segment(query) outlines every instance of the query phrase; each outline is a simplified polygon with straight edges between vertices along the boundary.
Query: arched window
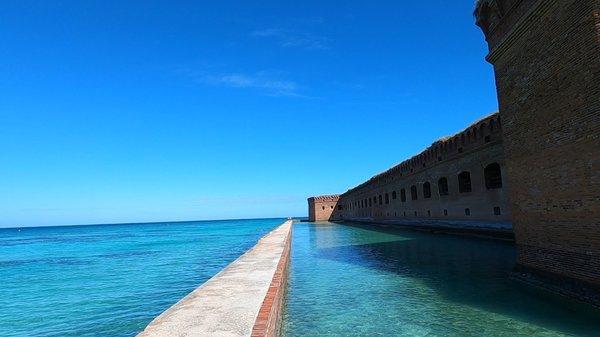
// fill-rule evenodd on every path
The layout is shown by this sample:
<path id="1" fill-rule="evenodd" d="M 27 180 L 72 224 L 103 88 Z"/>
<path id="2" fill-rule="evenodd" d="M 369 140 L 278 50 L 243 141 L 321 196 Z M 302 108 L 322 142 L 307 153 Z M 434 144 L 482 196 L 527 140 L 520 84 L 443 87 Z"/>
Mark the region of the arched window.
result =
<path id="1" fill-rule="evenodd" d="M 493 189 L 502 188 L 502 177 L 500 165 L 497 163 L 493 163 L 486 166 L 484 170 L 485 182 L 487 189 Z"/>
<path id="2" fill-rule="evenodd" d="M 416 200 L 418 199 L 417 188 L 414 184 L 412 187 L 411 185 L 411 198 L 412 200 Z"/>
<path id="3" fill-rule="evenodd" d="M 444 196 L 449 194 L 448 191 L 448 182 L 446 177 L 442 177 L 438 180 L 438 184 L 439 194 L 440 196 Z"/>
<path id="4" fill-rule="evenodd" d="M 400 193 L 401 195 L 401 202 L 406 202 L 406 192 L 404 188 L 402 188 Z"/>
<path id="5" fill-rule="evenodd" d="M 379 195 L 378 197 L 379 201 L 379 205 L 382 205 L 382 195 Z"/>
<path id="6" fill-rule="evenodd" d="M 431 198 L 431 186 L 429 182 L 425 182 L 423 186 L 423 195 L 425 199 Z"/>
<path id="7" fill-rule="evenodd" d="M 369 207 L 372 207 L 372 199 L 370 198 L 368 199 Z"/>
<path id="8" fill-rule="evenodd" d="M 389 194 L 387 193 L 385 193 L 385 204 L 389 204 Z"/>
<path id="9" fill-rule="evenodd" d="M 462 193 L 470 192 L 472 191 L 471 182 L 470 172 L 466 171 L 462 171 L 458 176 L 459 188 L 459 192 Z"/>
<path id="10" fill-rule="evenodd" d="M 392 198 L 393 200 L 397 199 L 397 195 L 396 191 L 393 191 L 392 194 Z"/>

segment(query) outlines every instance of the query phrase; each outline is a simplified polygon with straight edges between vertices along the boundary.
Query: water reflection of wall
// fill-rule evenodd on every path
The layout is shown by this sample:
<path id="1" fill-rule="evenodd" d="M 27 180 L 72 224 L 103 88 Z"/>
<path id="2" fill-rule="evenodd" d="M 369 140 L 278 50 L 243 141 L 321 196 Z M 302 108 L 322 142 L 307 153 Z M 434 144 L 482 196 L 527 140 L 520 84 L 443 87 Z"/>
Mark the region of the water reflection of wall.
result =
<path id="1" fill-rule="evenodd" d="M 342 225 L 321 223 L 303 225 L 295 230 L 295 278 L 288 304 L 294 324 L 306 327 L 305 334 L 290 334 L 299 337 L 317 330 L 339 335 L 352 335 L 357 327 L 367 326 L 364 331 L 376 331 L 385 335 L 409 335 L 412 330 L 443 336 L 492 335 L 529 336 L 533 335 L 560 336 L 566 334 L 593 336 L 600 323 L 598 312 L 586 309 L 584 305 L 542 292 L 514 281 L 510 278 L 515 259 L 514 245 L 506 242 L 465 237 L 437 235 L 378 226 L 358 225 L 343 221 Z"/>

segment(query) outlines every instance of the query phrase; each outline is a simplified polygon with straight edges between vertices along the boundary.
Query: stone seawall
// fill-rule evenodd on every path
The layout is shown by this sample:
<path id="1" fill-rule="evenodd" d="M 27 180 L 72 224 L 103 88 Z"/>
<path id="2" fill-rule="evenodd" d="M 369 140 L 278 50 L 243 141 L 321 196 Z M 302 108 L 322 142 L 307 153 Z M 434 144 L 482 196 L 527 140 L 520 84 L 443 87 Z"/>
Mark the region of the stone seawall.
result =
<path id="1" fill-rule="evenodd" d="M 251 336 L 254 337 L 277 337 L 280 333 L 282 318 L 282 312 L 284 303 L 290 258 L 291 242 L 291 231 L 288 232 L 283 251 L 278 265 L 254 325 Z"/>
<path id="2" fill-rule="evenodd" d="M 237 337 L 246 336 L 259 337 L 276 336 L 279 330 L 286 283 L 291 243 L 292 220 L 284 223 L 262 238 L 255 246 L 224 269 L 156 318 L 138 335 L 139 337 L 192 336 Z"/>

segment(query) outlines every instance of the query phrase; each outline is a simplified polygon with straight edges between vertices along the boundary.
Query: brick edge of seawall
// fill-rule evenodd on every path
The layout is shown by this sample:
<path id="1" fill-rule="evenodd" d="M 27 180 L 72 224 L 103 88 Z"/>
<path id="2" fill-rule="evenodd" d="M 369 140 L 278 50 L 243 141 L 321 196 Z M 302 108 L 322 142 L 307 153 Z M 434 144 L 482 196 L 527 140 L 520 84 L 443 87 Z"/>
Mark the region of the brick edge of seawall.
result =
<path id="1" fill-rule="evenodd" d="M 290 256 L 292 236 L 293 226 L 293 221 L 290 225 L 290 229 L 285 239 L 284 247 L 276 270 L 270 284 L 266 295 L 261 306 L 252 330 L 251 337 L 276 337 L 280 335 L 282 322 L 282 314 L 286 292 L 287 283 L 289 272 Z"/>
<path id="2" fill-rule="evenodd" d="M 277 336 L 280 331 L 291 246 L 293 222 L 290 218 L 264 236 L 251 248 L 207 281 L 188 294 L 151 321 L 136 337 L 206 336 L 230 337 Z"/>

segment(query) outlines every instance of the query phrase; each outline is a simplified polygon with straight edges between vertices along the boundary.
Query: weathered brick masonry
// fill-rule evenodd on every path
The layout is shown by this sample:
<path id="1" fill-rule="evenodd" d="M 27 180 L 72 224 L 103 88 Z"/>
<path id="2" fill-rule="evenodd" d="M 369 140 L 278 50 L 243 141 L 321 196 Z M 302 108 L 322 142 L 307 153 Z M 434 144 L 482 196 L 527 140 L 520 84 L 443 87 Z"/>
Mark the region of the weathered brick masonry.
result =
<path id="1" fill-rule="evenodd" d="M 480 0 L 476 12 L 477 23 L 482 29 L 491 50 L 487 58 L 494 66 L 503 130 L 507 177 L 511 187 L 509 191 L 518 253 L 518 269 L 536 275 L 542 275 L 561 291 L 598 302 L 598 288 L 600 284 L 600 5 L 600 0 Z"/>
<path id="2" fill-rule="evenodd" d="M 308 199 L 309 211 L 309 221 L 326 221 L 337 217 L 337 212 L 334 212 L 342 207 L 338 205 L 340 195 L 330 195 L 328 196 L 324 196 L 312 197 Z"/>
<path id="3" fill-rule="evenodd" d="M 489 224 L 496 222 L 508 222 L 510 214 L 506 193 L 506 184 L 503 179 L 504 173 L 504 161 L 502 148 L 501 123 L 497 113 L 483 118 L 456 135 L 438 140 L 423 152 L 339 196 L 326 196 L 309 198 L 309 217 L 311 221 L 330 220 L 352 220 L 382 222 L 386 221 L 419 220 L 430 222 L 460 220 L 464 223 L 471 221 L 484 221 Z"/>

